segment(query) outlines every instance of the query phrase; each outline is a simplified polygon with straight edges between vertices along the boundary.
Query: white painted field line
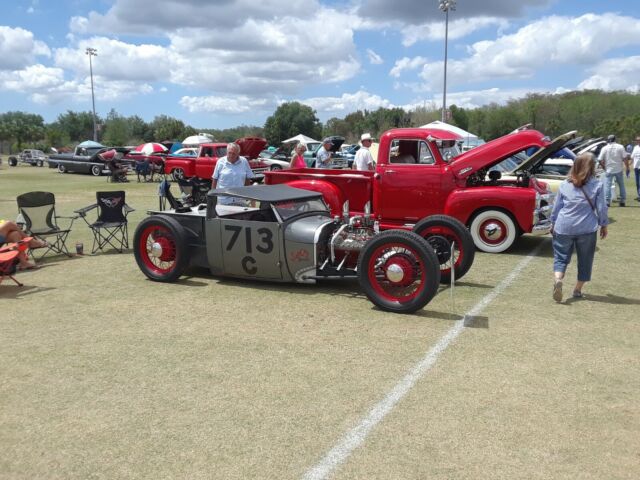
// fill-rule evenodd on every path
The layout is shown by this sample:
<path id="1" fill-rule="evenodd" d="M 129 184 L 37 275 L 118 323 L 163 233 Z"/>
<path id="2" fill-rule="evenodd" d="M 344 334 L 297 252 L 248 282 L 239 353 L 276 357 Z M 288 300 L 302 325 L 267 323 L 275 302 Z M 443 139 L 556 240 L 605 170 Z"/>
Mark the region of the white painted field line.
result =
<path id="1" fill-rule="evenodd" d="M 542 242 L 522 260 L 516 266 L 497 286 L 468 311 L 462 319 L 456 322 L 447 332 L 425 355 L 387 394 L 379 403 L 375 405 L 359 423 L 359 424 L 345 434 L 333 448 L 314 466 L 307 471 L 302 478 L 306 480 L 320 480 L 325 479 L 350 456 L 353 451 L 363 444 L 368 435 L 396 405 L 431 368 L 436 362 L 438 358 L 463 331 L 465 317 L 478 315 L 499 295 L 510 285 L 538 253 L 542 246 Z"/>

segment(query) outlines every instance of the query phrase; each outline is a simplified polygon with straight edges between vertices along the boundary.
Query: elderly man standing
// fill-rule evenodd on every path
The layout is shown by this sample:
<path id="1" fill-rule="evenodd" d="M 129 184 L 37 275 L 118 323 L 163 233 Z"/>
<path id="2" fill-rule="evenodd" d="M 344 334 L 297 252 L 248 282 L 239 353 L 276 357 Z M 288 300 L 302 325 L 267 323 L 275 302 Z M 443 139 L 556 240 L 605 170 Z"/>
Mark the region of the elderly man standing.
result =
<path id="1" fill-rule="evenodd" d="M 369 149 L 373 142 L 374 138 L 369 133 L 365 133 L 361 135 L 361 142 L 362 146 L 356 153 L 353 164 L 352 168 L 358 170 L 374 170 L 375 164 L 373 157 Z"/>
<path id="2" fill-rule="evenodd" d="M 622 145 L 616 142 L 616 135 L 609 135 L 607 139 L 608 144 L 602 148 L 598 160 L 601 166 L 605 171 L 605 198 L 607 206 L 610 206 L 611 200 L 611 191 L 613 180 L 615 179 L 619 189 L 619 206 L 622 207 L 626 206 L 626 192 L 623 175 L 623 163 L 626 168 L 627 175 L 629 172 L 629 156 Z"/>
<path id="3" fill-rule="evenodd" d="M 322 142 L 322 146 L 318 150 L 316 156 L 315 168 L 329 168 L 331 161 L 331 150 L 332 142 L 327 136 Z"/>
<path id="4" fill-rule="evenodd" d="M 238 144 L 230 142 L 227 146 L 227 154 L 217 161 L 212 177 L 212 189 L 219 188 L 228 188 L 244 186 L 252 184 L 250 180 L 255 177 L 246 158 L 240 156 L 240 148 Z M 239 200 L 233 197 L 219 196 L 218 203 L 225 205 L 229 205 Z"/>

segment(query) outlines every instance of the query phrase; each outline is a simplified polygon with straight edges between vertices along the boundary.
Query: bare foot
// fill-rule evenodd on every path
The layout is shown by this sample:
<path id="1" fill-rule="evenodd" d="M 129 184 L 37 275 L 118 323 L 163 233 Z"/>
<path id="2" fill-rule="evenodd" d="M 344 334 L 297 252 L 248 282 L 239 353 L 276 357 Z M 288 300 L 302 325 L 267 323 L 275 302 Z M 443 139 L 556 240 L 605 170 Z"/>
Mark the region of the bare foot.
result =
<path id="1" fill-rule="evenodd" d="M 48 246 L 48 244 L 46 241 L 38 239 L 32 239 L 29 245 L 31 249 L 32 248 L 42 248 Z"/>
<path id="2" fill-rule="evenodd" d="M 18 270 L 27 270 L 36 269 L 39 267 L 35 264 L 30 262 L 23 262 L 25 263 L 21 263 L 18 267 Z"/>

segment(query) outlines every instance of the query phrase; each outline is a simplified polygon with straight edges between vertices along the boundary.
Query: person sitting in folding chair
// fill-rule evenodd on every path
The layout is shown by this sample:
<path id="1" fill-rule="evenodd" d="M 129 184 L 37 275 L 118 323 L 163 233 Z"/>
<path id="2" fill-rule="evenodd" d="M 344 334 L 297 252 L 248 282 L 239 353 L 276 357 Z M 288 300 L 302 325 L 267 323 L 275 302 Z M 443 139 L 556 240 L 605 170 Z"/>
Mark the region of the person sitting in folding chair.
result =
<path id="1" fill-rule="evenodd" d="M 40 255 L 40 259 L 50 252 L 72 256 L 66 245 L 66 241 L 71 230 L 73 223 L 77 216 L 61 216 L 56 214 L 55 203 L 55 197 L 53 193 L 37 191 L 22 194 L 17 197 L 17 201 L 19 212 L 25 220 L 25 233 L 42 241 L 47 242 L 45 246 L 46 250 Z M 69 224 L 67 228 L 61 228 L 58 223 L 58 219 L 66 219 L 70 220 Z"/>
<path id="2" fill-rule="evenodd" d="M 13 275 L 19 270 L 25 270 L 21 266 L 27 257 L 26 251 L 29 247 L 29 243 L 34 239 L 31 237 L 25 237 L 25 238 L 16 243 L 11 243 L 0 248 L 0 285 L 5 278 L 8 277 L 20 287 L 24 286 Z"/>
<path id="3" fill-rule="evenodd" d="M 127 217 L 129 213 L 136 211 L 125 203 L 125 191 L 109 191 L 107 192 L 96 192 L 96 203 L 75 211 L 85 222 L 89 227 L 94 235 L 94 239 L 92 249 L 92 255 L 108 246 L 110 246 L 122 254 L 124 248 L 129 248 L 128 239 L 128 222 Z M 87 213 L 93 209 L 97 209 L 97 219 L 93 222 L 87 221 Z"/>
<path id="4" fill-rule="evenodd" d="M 160 160 L 160 161 L 156 163 L 151 161 L 150 166 L 150 181 L 154 181 L 155 176 L 157 181 L 162 181 L 164 176 L 164 161 Z"/>
<path id="5" fill-rule="evenodd" d="M 147 156 L 141 159 L 136 161 L 135 167 L 135 171 L 137 176 L 137 182 L 140 183 L 140 177 L 143 177 L 144 182 L 148 182 L 147 176 L 152 175 L 152 170 L 151 164 Z"/>
<path id="6" fill-rule="evenodd" d="M 14 222 L 3 220 L 0 219 L 0 250 L 7 250 L 5 244 L 13 244 L 23 242 L 26 246 L 25 248 L 20 250 L 17 256 L 18 262 L 17 270 L 23 270 L 37 268 L 37 264 L 29 262 L 26 250 L 29 249 L 42 248 L 47 246 L 47 242 L 39 239 L 27 236 Z"/>
<path id="7" fill-rule="evenodd" d="M 122 154 L 118 152 L 114 149 L 110 149 L 97 155 L 103 161 L 104 161 L 111 173 L 109 179 L 112 183 L 121 182 L 128 182 L 126 176 L 129 168 L 121 162 Z"/>

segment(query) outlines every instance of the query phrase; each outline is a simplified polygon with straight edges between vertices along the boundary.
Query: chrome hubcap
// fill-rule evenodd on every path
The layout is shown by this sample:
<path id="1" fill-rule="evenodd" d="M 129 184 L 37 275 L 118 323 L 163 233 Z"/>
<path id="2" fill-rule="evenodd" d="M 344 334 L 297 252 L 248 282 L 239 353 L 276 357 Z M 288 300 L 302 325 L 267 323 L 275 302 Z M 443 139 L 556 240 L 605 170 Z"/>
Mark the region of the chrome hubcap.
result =
<path id="1" fill-rule="evenodd" d="M 151 245 L 150 254 L 150 255 L 156 258 L 160 258 L 162 256 L 162 252 L 163 250 L 161 244 L 157 242 L 155 242 Z"/>
<path id="2" fill-rule="evenodd" d="M 491 240 L 494 240 L 500 238 L 502 234 L 502 226 L 497 223 L 489 223 L 485 226 L 484 231 L 485 237 Z"/>
<path id="3" fill-rule="evenodd" d="M 404 272 L 401 266 L 395 264 L 391 264 L 387 269 L 386 273 L 387 277 L 391 282 L 398 283 L 402 281 L 404 277 Z"/>

